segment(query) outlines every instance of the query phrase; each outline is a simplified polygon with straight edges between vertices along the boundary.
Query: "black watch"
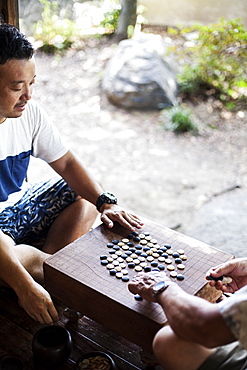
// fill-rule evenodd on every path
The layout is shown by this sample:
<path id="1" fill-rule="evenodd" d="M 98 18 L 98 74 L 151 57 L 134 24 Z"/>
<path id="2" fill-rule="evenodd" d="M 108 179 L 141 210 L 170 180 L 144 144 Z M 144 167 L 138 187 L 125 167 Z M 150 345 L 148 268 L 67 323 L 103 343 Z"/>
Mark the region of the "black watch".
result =
<path id="1" fill-rule="evenodd" d="M 102 205 L 106 203 L 107 204 L 117 204 L 117 199 L 114 194 L 107 192 L 103 192 L 98 198 L 96 203 L 96 207 L 99 212 Z"/>
<path id="2" fill-rule="evenodd" d="M 168 288 L 171 283 L 165 281 L 161 281 L 157 283 L 153 286 L 152 291 L 153 289 L 153 296 L 155 301 L 157 302 L 157 296 Z"/>

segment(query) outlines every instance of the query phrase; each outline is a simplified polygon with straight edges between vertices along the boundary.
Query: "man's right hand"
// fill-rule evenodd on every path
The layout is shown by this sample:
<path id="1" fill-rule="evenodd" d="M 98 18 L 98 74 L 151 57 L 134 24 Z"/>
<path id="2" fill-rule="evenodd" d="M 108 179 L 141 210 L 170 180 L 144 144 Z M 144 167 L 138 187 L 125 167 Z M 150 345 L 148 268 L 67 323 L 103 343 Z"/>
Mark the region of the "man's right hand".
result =
<path id="1" fill-rule="evenodd" d="M 58 320 L 58 314 L 56 309 L 48 292 L 39 284 L 34 281 L 33 282 L 32 286 L 29 285 L 28 289 L 23 289 L 22 293 L 18 295 L 19 299 L 19 303 L 22 308 L 35 320 L 43 324 L 50 324 L 53 322 Z"/>

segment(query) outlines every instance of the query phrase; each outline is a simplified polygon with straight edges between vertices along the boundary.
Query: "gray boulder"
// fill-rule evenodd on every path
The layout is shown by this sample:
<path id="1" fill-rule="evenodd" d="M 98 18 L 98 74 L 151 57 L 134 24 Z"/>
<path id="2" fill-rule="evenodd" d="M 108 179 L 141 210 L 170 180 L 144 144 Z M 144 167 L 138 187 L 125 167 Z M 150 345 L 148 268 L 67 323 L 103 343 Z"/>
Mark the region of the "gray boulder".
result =
<path id="1" fill-rule="evenodd" d="M 174 71 L 169 61 L 164 59 L 165 49 L 165 45 L 159 35 L 146 35 L 136 39 L 124 40 L 119 43 L 115 54 L 108 63 L 102 83 L 103 89 L 110 102 L 125 108 L 150 109 L 163 109 L 177 104 L 176 100 L 177 92 L 177 84 Z"/>

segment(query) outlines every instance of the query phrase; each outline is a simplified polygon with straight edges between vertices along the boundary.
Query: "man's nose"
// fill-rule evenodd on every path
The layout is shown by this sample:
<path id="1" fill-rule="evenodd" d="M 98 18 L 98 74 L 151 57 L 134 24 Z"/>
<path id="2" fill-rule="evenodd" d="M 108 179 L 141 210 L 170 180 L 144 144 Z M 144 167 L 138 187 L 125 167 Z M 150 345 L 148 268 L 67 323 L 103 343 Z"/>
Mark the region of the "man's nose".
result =
<path id="1" fill-rule="evenodd" d="M 22 97 L 21 95 L 21 100 L 30 100 L 32 96 L 32 87 L 28 86 L 27 86 L 23 92 Z"/>

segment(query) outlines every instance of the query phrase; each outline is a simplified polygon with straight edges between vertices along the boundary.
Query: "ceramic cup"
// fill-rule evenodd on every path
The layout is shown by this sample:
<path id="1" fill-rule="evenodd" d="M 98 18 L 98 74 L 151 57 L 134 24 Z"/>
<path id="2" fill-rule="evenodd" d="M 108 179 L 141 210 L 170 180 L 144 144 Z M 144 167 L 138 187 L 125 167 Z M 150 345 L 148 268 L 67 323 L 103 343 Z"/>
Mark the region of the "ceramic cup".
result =
<path id="1" fill-rule="evenodd" d="M 41 328 L 37 331 L 33 339 L 32 346 L 33 353 L 34 359 L 34 365 L 36 365 L 36 368 L 42 366 L 46 369 L 53 369 L 59 366 L 67 360 L 71 352 L 72 348 L 72 341 L 71 336 L 68 330 L 61 326 L 57 325 L 52 325 Z"/>

